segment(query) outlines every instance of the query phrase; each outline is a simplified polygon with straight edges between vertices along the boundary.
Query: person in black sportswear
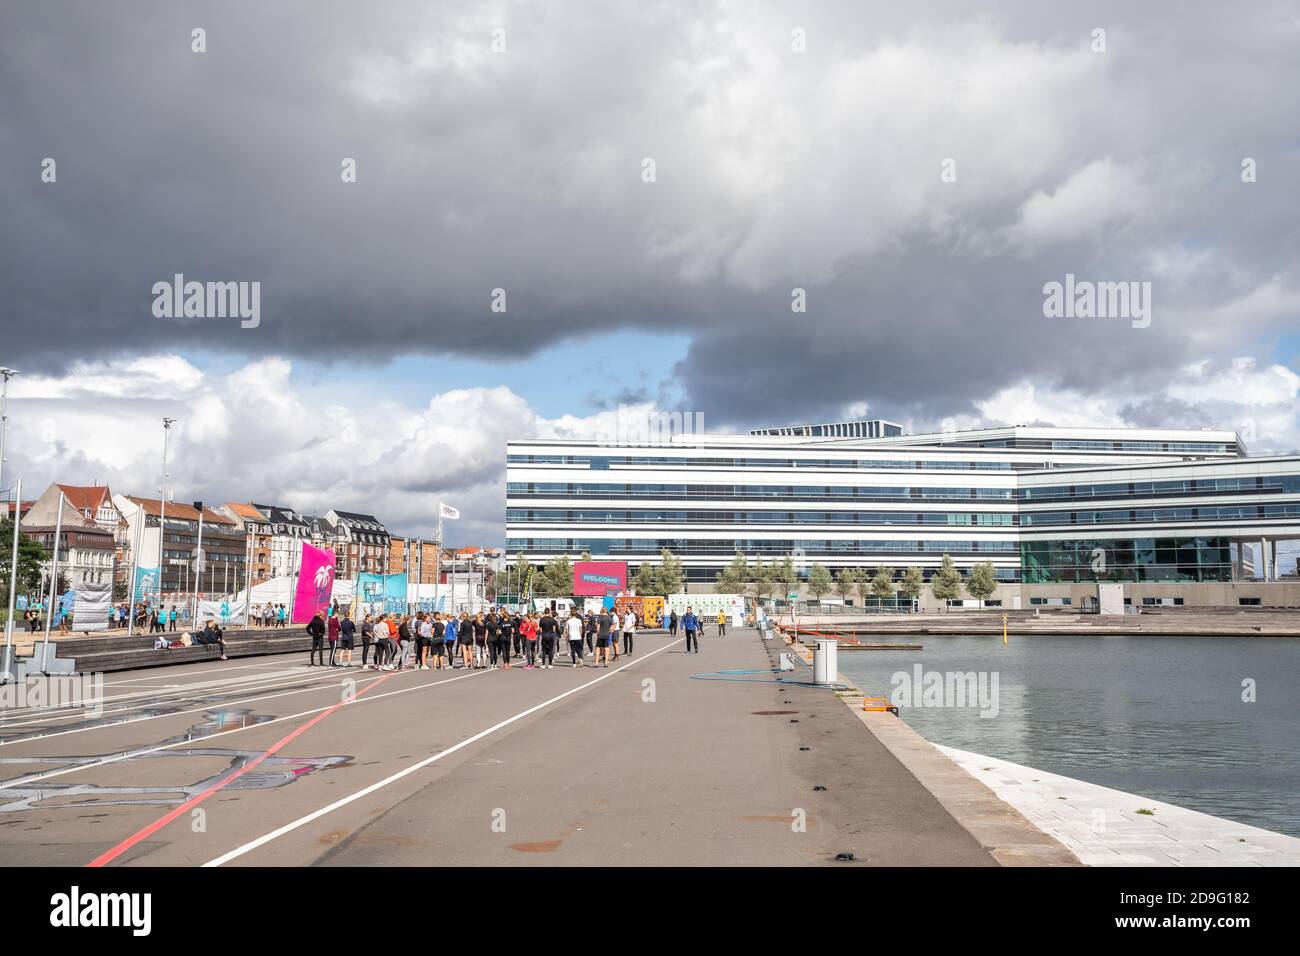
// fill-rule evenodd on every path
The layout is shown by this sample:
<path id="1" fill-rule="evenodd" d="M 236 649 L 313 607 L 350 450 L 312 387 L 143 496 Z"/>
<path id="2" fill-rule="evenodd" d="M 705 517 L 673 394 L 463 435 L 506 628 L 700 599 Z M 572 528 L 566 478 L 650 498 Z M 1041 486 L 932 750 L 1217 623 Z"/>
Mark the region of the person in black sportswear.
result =
<path id="1" fill-rule="evenodd" d="M 558 621 L 548 610 L 543 615 L 539 623 L 542 662 L 540 666 L 545 669 L 553 668 L 553 661 L 559 633 Z"/>
<path id="2" fill-rule="evenodd" d="M 500 651 L 503 667 L 507 669 L 511 668 L 511 651 L 512 643 L 515 638 L 515 621 L 508 611 L 502 611 L 498 616 Z"/>
<path id="3" fill-rule="evenodd" d="M 312 645 L 309 666 L 315 666 L 317 653 L 320 655 L 320 666 L 327 666 L 325 655 L 324 641 L 326 628 L 319 612 L 317 612 L 305 628 L 312 639 Z"/>

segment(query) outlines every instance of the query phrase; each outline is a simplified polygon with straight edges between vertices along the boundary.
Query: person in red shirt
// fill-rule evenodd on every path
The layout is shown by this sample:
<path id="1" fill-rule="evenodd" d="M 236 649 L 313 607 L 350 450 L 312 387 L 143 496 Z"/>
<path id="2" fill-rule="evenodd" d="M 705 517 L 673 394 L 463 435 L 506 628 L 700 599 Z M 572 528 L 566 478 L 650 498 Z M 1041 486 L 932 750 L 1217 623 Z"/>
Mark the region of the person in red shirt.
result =
<path id="1" fill-rule="evenodd" d="M 520 626 L 520 630 L 524 637 L 525 650 L 527 662 L 524 669 L 534 669 L 535 665 L 538 633 L 538 626 L 534 613 L 528 613 L 524 618 Z"/>

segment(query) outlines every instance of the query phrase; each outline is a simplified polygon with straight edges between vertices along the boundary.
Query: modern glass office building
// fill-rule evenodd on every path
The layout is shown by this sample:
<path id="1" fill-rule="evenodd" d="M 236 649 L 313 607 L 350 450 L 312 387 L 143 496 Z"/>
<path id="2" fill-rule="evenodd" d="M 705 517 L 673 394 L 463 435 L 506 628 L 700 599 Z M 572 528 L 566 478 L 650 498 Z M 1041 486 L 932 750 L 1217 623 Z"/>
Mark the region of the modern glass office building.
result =
<path id="1" fill-rule="evenodd" d="M 1276 540 L 1300 537 L 1300 456 L 1251 458 L 1235 432 L 1209 430 L 1013 427 L 916 435 L 888 434 L 883 423 L 864 422 L 839 432 L 880 435 L 872 438 L 796 434 L 801 425 L 780 429 L 790 434 L 686 435 L 652 446 L 561 440 L 526 440 L 507 443 L 507 549 L 538 563 L 560 554 L 575 558 L 584 551 L 637 566 L 667 548 L 683 561 L 690 584 L 708 585 L 736 553 L 777 561 L 790 553 L 804 569 L 818 562 L 831 569 L 920 566 L 928 575 L 947 553 L 962 570 L 989 561 L 1003 582 L 1027 584 L 1108 581 L 1224 582 L 1276 572 Z"/>

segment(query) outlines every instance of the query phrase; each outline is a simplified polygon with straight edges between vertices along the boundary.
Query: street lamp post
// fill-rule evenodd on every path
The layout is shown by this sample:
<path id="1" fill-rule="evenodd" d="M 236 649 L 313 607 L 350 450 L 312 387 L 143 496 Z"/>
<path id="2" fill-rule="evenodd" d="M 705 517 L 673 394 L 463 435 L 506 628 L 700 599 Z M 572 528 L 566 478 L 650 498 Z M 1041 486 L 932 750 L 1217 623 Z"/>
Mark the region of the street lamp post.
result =
<path id="1" fill-rule="evenodd" d="M 13 499 L 15 503 L 14 525 L 10 569 L 10 582 L 8 602 L 8 615 L 6 623 L 6 637 L 2 667 L 0 667 L 0 683 L 6 683 L 15 677 L 13 645 L 13 626 L 16 598 L 16 584 L 18 573 L 19 527 L 19 517 L 21 510 L 21 478 L 16 481 Z"/>
<path id="2" fill-rule="evenodd" d="M 3 474 L 5 447 L 5 440 L 7 429 L 7 387 L 10 379 L 19 374 L 16 370 L 6 367 L 0 367 L 0 405 L 0 489 L 3 489 Z M 18 520 L 17 513 L 14 520 Z"/>

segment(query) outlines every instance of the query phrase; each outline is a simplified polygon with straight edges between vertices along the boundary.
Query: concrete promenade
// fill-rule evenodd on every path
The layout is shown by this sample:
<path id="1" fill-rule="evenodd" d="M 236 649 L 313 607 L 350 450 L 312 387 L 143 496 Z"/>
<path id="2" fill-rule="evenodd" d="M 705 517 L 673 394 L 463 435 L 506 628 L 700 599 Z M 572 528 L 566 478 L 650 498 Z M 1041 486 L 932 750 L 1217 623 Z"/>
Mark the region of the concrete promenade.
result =
<path id="1" fill-rule="evenodd" d="M 707 636 L 698 655 L 660 633 L 639 636 L 635 655 L 607 669 L 570 668 L 563 656 L 555 670 L 372 672 L 307 667 L 305 654 L 123 671 L 105 677 L 103 716 L 42 710 L 0 711 L 0 864 L 115 865 L 414 865 L 419 864 L 830 865 L 838 854 L 852 854 L 856 865 L 996 865 L 1015 860 L 958 820 L 960 801 L 940 802 L 833 691 L 775 682 L 768 671 L 781 642 L 762 642 L 753 630 L 737 629 L 726 637 Z M 998 801 L 987 799 L 1013 843 L 1036 828 Z"/>
<path id="2" fill-rule="evenodd" d="M 1091 866 L 1300 866 L 1300 839 L 1140 796 L 975 753 L 939 746 L 939 750 L 1043 830 L 1068 847 L 1080 860 Z"/>

